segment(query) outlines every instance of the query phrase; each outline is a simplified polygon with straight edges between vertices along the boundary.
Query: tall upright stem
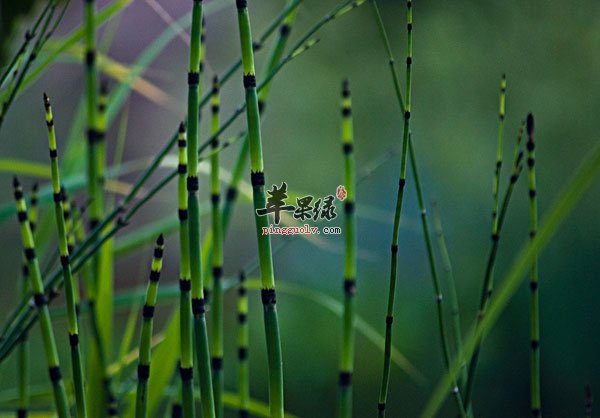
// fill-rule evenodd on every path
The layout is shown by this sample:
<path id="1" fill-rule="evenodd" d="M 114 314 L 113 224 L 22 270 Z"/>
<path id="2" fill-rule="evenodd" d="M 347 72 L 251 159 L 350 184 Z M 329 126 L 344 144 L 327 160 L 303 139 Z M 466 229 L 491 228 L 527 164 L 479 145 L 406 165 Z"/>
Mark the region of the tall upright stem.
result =
<path id="1" fill-rule="evenodd" d="M 261 128 L 257 92 L 251 29 L 249 14 L 246 0 L 236 0 L 242 57 L 243 81 L 245 92 L 246 109 L 251 169 L 251 181 L 253 193 L 254 212 L 259 253 L 260 270 L 262 286 L 261 296 L 263 307 L 269 370 L 269 392 L 270 414 L 271 418 L 283 418 L 284 412 L 283 367 L 282 361 L 281 344 L 276 306 L 276 296 L 270 236 L 262 234 L 262 228 L 268 226 L 268 218 L 257 214 L 256 209 L 266 207 L 264 166 L 262 148 Z"/>
<path id="2" fill-rule="evenodd" d="M 238 351 L 239 367 L 238 372 L 239 390 L 238 388 L 239 396 L 239 418 L 249 418 L 250 389 L 250 381 L 248 356 L 249 338 L 248 313 L 248 300 L 246 283 L 245 282 L 246 278 L 243 270 L 239 276 L 238 303 Z"/>

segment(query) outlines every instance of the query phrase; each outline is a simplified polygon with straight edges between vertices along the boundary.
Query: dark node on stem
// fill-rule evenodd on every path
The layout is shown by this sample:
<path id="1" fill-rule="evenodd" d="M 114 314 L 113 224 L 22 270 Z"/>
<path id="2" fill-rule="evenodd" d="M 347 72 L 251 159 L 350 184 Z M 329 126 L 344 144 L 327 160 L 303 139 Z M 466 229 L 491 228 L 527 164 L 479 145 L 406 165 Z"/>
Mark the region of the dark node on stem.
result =
<path id="1" fill-rule="evenodd" d="M 17 215 L 18 219 L 19 222 L 23 222 L 27 221 L 28 217 L 27 212 L 23 211 L 18 211 Z"/>
<path id="2" fill-rule="evenodd" d="M 211 297 L 212 297 L 210 289 L 205 287 L 203 292 L 204 294 L 204 299 L 205 305 L 210 305 L 211 301 Z"/>
<path id="3" fill-rule="evenodd" d="M 540 417 L 541 415 L 541 410 L 538 408 L 534 408 L 533 407 L 532 412 L 533 417 Z"/>
<path id="4" fill-rule="evenodd" d="M 70 262 L 70 258 L 69 255 L 62 255 L 64 256 L 60 256 L 61 265 L 64 267 L 68 266 Z"/>
<path id="5" fill-rule="evenodd" d="M 347 155 L 353 152 L 353 144 L 351 143 L 346 143 L 344 144 L 343 145 L 343 153 Z"/>
<path id="6" fill-rule="evenodd" d="M 351 386 L 352 382 L 352 372 L 343 371 L 339 373 L 339 383 L 340 387 L 347 387 Z"/>
<path id="7" fill-rule="evenodd" d="M 392 244 L 391 246 L 391 250 L 392 254 L 397 254 L 398 252 L 398 245 L 396 244 Z"/>
<path id="8" fill-rule="evenodd" d="M 37 293 L 33 295 L 33 297 L 35 306 L 39 308 L 45 305 L 47 301 L 45 295 L 42 293 Z"/>
<path id="9" fill-rule="evenodd" d="M 247 290 L 245 286 L 240 286 L 238 289 L 238 295 L 241 296 L 245 296 L 247 294 Z"/>
<path id="10" fill-rule="evenodd" d="M 31 248 L 25 248 L 24 252 L 27 260 L 30 261 L 36 258 L 35 249 Z"/>
<path id="11" fill-rule="evenodd" d="M 264 306 L 273 305 L 277 304 L 276 303 L 276 293 L 275 289 L 262 289 L 261 292 L 261 299 Z"/>
<path id="12" fill-rule="evenodd" d="M 205 313 L 205 303 L 204 299 L 197 298 L 193 298 L 192 301 L 192 311 L 195 316 L 197 316 Z"/>
<path id="13" fill-rule="evenodd" d="M 342 116 L 345 117 L 350 117 L 352 113 L 352 111 L 350 107 L 343 107 L 342 110 Z"/>
<path id="14" fill-rule="evenodd" d="M 48 372 L 49 370 L 49 376 L 51 381 L 54 382 L 60 381 L 62 377 L 61 375 L 60 368 L 57 366 L 52 366 L 54 367 L 49 367 Z"/>
<path id="15" fill-rule="evenodd" d="M 75 347 L 78 346 L 79 342 L 79 338 L 78 334 L 69 334 L 69 342 L 71 347 Z"/>
<path id="16" fill-rule="evenodd" d="M 219 93 L 220 86 L 219 81 L 219 79 L 217 75 L 214 75 L 212 81 L 212 94 L 215 95 Z"/>
<path id="17" fill-rule="evenodd" d="M 409 32 L 411 32 L 413 27 L 412 23 L 408 23 L 407 26 L 408 33 Z"/>
<path id="18" fill-rule="evenodd" d="M 352 296 L 353 296 L 357 293 L 356 280 L 353 278 L 346 278 L 344 281 L 344 291 L 347 295 Z"/>
<path id="19" fill-rule="evenodd" d="M 248 358 L 248 348 L 246 347 L 239 347 L 238 350 L 238 356 L 239 360 L 244 360 Z"/>
<path id="20" fill-rule="evenodd" d="M 31 41 L 34 37 L 34 36 L 30 30 L 27 30 L 25 34 L 25 39 L 27 42 Z"/>
<path id="21" fill-rule="evenodd" d="M 187 172 L 187 165 L 185 164 L 178 164 L 178 174 L 186 174 Z M 183 141 L 184 143 L 186 142 L 184 141 Z"/>
<path id="22" fill-rule="evenodd" d="M 197 72 L 188 72 L 188 85 L 193 86 L 198 85 L 199 83 L 199 73 Z"/>
<path id="23" fill-rule="evenodd" d="M 244 409 L 240 410 L 239 411 L 239 418 L 248 418 L 249 416 L 249 411 Z"/>
<path id="24" fill-rule="evenodd" d="M 214 194 L 211 194 L 211 202 L 218 205 L 220 201 L 220 194 L 216 193 L 212 193 Z"/>
<path id="25" fill-rule="evenodd" d="M 236 5 L 237 9 L 243 9 L 247 7 L 247 0 L 236 0 Z"/>
<path id="26" fill-rule="evenodd" d="M 25 263 L 22 267 L 22 275 L 24 276 L 28 276 L 29 274 L 29 270 L 27 265 Z"/>
<path id="27" fill-rule="evenodd" d="M 57 193 L 53 193 L 53 200 L 55 203 L 59 203 L 62 202 L 62 196 L 60 192 L 60 191 Z"/>
<path id="28" fill-rule="evenodd" d="M 220 108 L 221 107 L 217 104 L 213 104 L 211 107 L 211 110 L 213 114 L 215 114 L 219 112 Z"/>
<path id="29" fill-rule="evenodd" d="M 90 229 L 93 230 L 98 226 L 99 222 L 99 220 L 95 219 L 91 219 L 89 222 Z"/>
<path id="30" fill-rule="evenodd" d="M 222 370 L 223 366 L 223 358 L 221 357 L 212 357 L 211 360 L 211 366 L 213 370 L 217 371 Z"/>
<path id="31" fill-rule="evenodd" d="M 405 187 L 406 179 L 404 178 L 400 178 L 399 181 L 399 186 L 400 188 L 404 188 Z"/>
<path id="32" fill-rule="evenodd" d="M 104 135 L 100 132 L 93 128 L 89 128 L 91 129 L 88 129 L 87 134 L 88 141 L 90 144 L 94 144 L 101 141 L 103 139 Z"/>
<path id="33" fill-rule="evenodd" d="M 178 132 L 182 134 L 186 132 L 185 125 L 183 121 L 181 121 L 178 129 Z"/>
<path id="34" fill-rule="evenodd" d="M 45 110 L 49 109 L 50 105 L 50 101 L 48 96 L 44 91 L 43 96 L 44 107 L 47 109 Z"/>
<path id="35" fill-rule="evenodd" d="M 221 266 L 214 266 L 212 270 L 213 278 L 216 279 L 220 279 L 222 276 L 223 270 Z"/>
<path id="36" fill-rule="evenodd" d="M 146 381 L 149 379 L 150 371 L 150 365 L 148 364 L 139 364 L 137 368 L 137 374 L 138 380 L 142 381 Z"/>
<path id="37" fill-rule="evenodd" d="M 85 57 L 86 66 L 90 67 L 94 65 L 96 56 L 96 54 L 95 50 L 91 49 L 87 51 Z"/>
<path id="38" fill-rule="evenodd" d="M 251 182 L 252 186 L 264 186 L 265 184 L 265 179 L 264 172 L 258 171 L 256 172 L 251 172 Z"/>
<path id="39" fill-rule="evenodd" d="M 181 405 L 176 403 L 172 405 L 171 414 L 171 418 L 182 418 L 183 416 L 183 409 Z"/>
<path id="40" fill-rule="evenodd" d="M 378 403 L 378 411 L 383 411 L 381 412 L 385 411 L 386 405 L 385 403 Z"/>
<path id="41" fill-rule="evenodd" d="M 529 152 L 530 152 L 534 151 L 535 147 L 535 144 L 531 139 L 527 141 L 526 147 Z"/>
<path id="42" fill-rule="evenodd" d="M 178 147 L 180 148 L 184 148 L 187 146 L 187 142 L 186 139 L 178 139 Z"/>
<path id="43" fill-rule="evenodd" d="M 406 62 L 407 67 L 412 65 L 412 57 L 408 56 L 410 57 L 407 57 Z"/>
<path id="44" fill-rule="evenodd" d="M 152 282 L 159 282 L 161 273 L 160 272 L 160 271 L 151 270 L 149 277 L 149 280 Z"/>
<path id="45" fill-rule="evenodd" d="M 188 219 L 188 213 L 187 209 L 179 209 L 178 212 L 179 219 L 180 221 L 184 221 Z"/>
<path id="46" fill-rule="evenodd" d="M 535 164 L 535 159 L 530 157 L 527 159 L 527 163 L 529 168 L 533 168 Z"/>
<path id="47" fill-rule="evenodd" d="M 585 409 L 586 413 L 591 414 L 592 410 L 593 402 L 593 395 L 591 386 L 589 383 L 585 385 L 584 393 L 585 391 Z"/>
<path id="48" fill-rule="evenodd" d="M 392 315 L 387 315 L 386 318 L 386 325 L 392 325 L 393 321 L 393 319 L 394 319 Z"/>
<path id="49" fill-rule="evenodd" d="M 263 99 L 258 99 L 258 106 L 259 114 L 262 114 L 264 112 L 266 105 Z"/>
<path id="50" fill-rule="evenodd" d="M 537 231 L 534 230 L 530 231 L 529 235 L 530 239 L 532 239 L 536 236 L 536 232 Z"/>
<path id="51" fill-rule="evenodd" d="M 285 37 L 289 35 L 291 30 L 291 26 L 285 23 L 280 26 L 280 35 L 283 37 Z"/>
<path id="52" fill-rule="evenodd" d="M 499 239 L 499 234 L 497 233 L 495 233 L 491 235 L 491 239 L 493 242 L 497 242 Z"/>
<path id="53" fill-rule="evenodd" d="M 534 125 L 534 118 L 532 113 L 530 113 L 527 115 L 526 122 L 526 129 L 531 141 L 533 141 Z"/>
<path id="54" fill-rule="evenodd" d="M 240 324 L 244 324 L 247 320 L 247 315 L 244 313 L 239 313 L 238 316 L 238 321 Z"/>
<path id="55" fill-rule="evenodd" d="M 349 82 L 349 80 L 348 79 L 344 79 L 342 82 L 342 96 L 343 98 L 347 98 L 350 97 Z"/>
<path id="56" fill-rule="evenodd" d="M 186 368 L 184 368 L 180 366 L 179 368 L 180 374 L 182 381 L 187 381 L 192 380 L 193 376 L 193 369 L 192 367 Z"/>
<path id="57" fill-rule="evenodd" d="M 510 183 L 515 184 L 517 181 L 519 176 L 517 175 L 519 174 L 512 174 L 510 178 Z"/>
<path id="58" fill-rule="evenodd" d="M 530 189 L 529 192 L 529 196 L 531 199 L 535 198 L 536 194 L 536 190 L 534 189 Z"/>
<path id="59" fill-rule="evenodd" d="M 17 409 L 17 418 L 26 418 L 27 416 L 27 409 L 22 408 L 18 408 L 20 409 Z"/>
<path id="60" fill-rule="evenodd" d="M 191 289 L 191 281 L 189 280 L 180 280 L 179 283 L 179 287 L 181 292 L 189 292 Z"/>
<path id="61" fill-rule="evenodd" d="M 344 205 L 345 213 L 349 215 L 353 213 L 355 209 L 355 207 L 354 202 L 347 201 Z"/>
<path id="62" fill-rule="evenodd" d="M 143 308 L 143 310 L 142 315 L 144 319 L 149 319 L 153 318 L 155 309 L 155 307 L 150 305 L 145 304 Z"/>
<path id="63" fill-rule="evenodd" d="M 538 287 L 538 282 L 536 281 L 531 281 L 530 284 L 530 288 L 532 292 L 533 292 L 537 291 Z"/>
<path id="64" fill-rule="evenodd" d="M 251 88 L 255 88 L 256 86 L 256 78 L 254 74 L 244 74 L 243 79 L 243 84 L 245 89 Z"/>
<path id="65" fill-rule="evenodd" d="M 412 1 L 408 0 L 407 3 L 407 8 L 409 8 L 409 10 L 412 6 Z"/>
<path id="66" fill-rule="evenodd" d="M 100 94 L 104 96 L 106 96 L 107 95 L 109 91 L 108 84 L 108 79 L 104 78 L 102 78 L 100 84 Z"/>
<path id="67" fill-rule="evenodd" d="M 188 192 L 194 192 L 198 191 L 199 187 L 199 182 L 198 177 L 194 176 L 188 176 L 187 179 L 187 188 Z"/>
<path id="68" fill-rule="evenodd" d="M 533 339 L 531 341 L 531 349 L 533 350 L 537 350 L 539 347 L 539 340 Z"/>
<path id="69" fill-rule="evenodd" d="M 404 116 L 405 118 L 405 120 L 409 120 L 410 118 L 410 111 L 406 111 Z"/>

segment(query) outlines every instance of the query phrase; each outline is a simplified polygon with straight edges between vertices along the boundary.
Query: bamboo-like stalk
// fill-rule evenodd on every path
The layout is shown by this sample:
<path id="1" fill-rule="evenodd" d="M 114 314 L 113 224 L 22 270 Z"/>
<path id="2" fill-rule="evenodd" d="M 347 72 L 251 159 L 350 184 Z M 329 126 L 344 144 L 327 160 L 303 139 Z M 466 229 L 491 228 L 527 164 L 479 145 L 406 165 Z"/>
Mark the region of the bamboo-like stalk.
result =
<path id="1" fill-rule="evenodd" d="M 238 355 L 239 365 L 238 374 L 239 418 L 249 418 L 250 389 L 249 360 L 248 361 L 249 338 L 248 313 L 248 301 L 245 272 L 241 271 L 239 275 L 238 302 Z"/>
<path id="2" fill-rule="evenodd" d="M 70 342 L 73 379 L 77 413 L 77 417 L 85 418 L 87 416 L 82 357 L 79 342 L 79 328 L 75 297 L 75 286 L 71 268 L 68 241 L 63 203 L 63 192 L 61 188 L 56 136 L 54 126 L 54 120 L 51 105 L 48 96 L 44 94 L 45 117 L 48 134 L 48 143 L 51 162 L 52 187 L 53 193 L 55 217 L 57 227 L 59 250 L 64 281 L 68 321 L 69 343 Z"/>
<path id="3" fill-rule="evenodd" d="M 49 375 L 52 384 L 55 404 L 57 413 L 60 418 L 69 418 L 69 405 L 63 380 L 61 375 L 59 358 L 45 294 L 38 261 L 35 250 L 35 243 L 28 219 L 27 212 L 27 206 L 23 196 L 22 188 L 16 176 L 13 181 L 14 193 L 17 207 L 18 217 L 20 223 L 21 237 L 25 254 L 28 264 L 28 270 L 30 277 L 30 284 L 34 294 L 34 302 L 38 312 L 44 347 L 46 353 Z"/>
<path id="4" fill-rule="evenodd" d="M 268 227 L 268 217 L 257 215 L 256 210 L 266 206 L 266 198 L 264 188 L 265 182 L 260 119 L 257 93 L 251 29 L 247 0 L 236 0 L 242 59 L 243 79 L 245 94 L 247 122 L 249 137 L 249 145 L 251 172 L 251 181 L 253 192 L 254 213 L 259 254 L 260 270 L 262 285 L 261 297 L 263 305 L 269 373 L 269 402 L 271 418 L 283 418 L 284 412 L 283 367 L 278 317 L 276 307 L 276 296 L 270 236 L 261 233 L 263 227 Z"/>
<path id="5" fill-rule="evenodd" d="M 193 393 L 193 341 L 191 299 L 191 291 L 188 213 L 186 181 L 187 171 L 187 146 L 185 126 L 182 121 L 179 128 L 178 147 L 179 151 L 178 182 L 178 203 L 180 251 L 180 351 L 180 371 L 182 395 L 182 413 L 184 418 L 195 418 L 195 403 Z"/>
<path id="6" fill-rule="evenodd" d="M 199 378 L 202 410 L 204 418 L 215 418 L 214 402 L 206 321 L 204 294 L 203 274 L 201 262 L 199 208 L 198 193 L 198 171 L 199 111 L 199 103 L 200 89 L 202 84 L 200 79 L 201 41 L 201 31 L 203 15 L 201 0 L 194 0 L 192 14 L 192 25 L 188 77 L 188 175 L 187 180 L 189 223 L 190 268 L 192 303 L 192 310 L 194 322 L 195 345 Z"/>
<path id="7" fill-rule="evenodd" d="M 17 374 L 18 400 L 16 414 L 16 418 L 26 418 L 28 414 L 29 402 L 29 387 L 30 365 L 28 333 L 24 332 L 21 338 L 21 342 L 19 346 L 17 364 Z M 32 234 L 35 234 L 36 222 L 38 218 L 38 183 L 35 183 L 32 188 L 28 217 Z M 23 256 L 22 272 L 21 297 L 26 298 L 30 287 L 29 284 L 30 279 L 27 259 Z"/>
<path id="8" fill-rule="evenodd" d="M 513 153 L 513 161 L 511 174 L 508 186 L 504 194 L 497 218 L 496 232 L 492 236 L 492 244 L 488 258 L 485 271 L 479 310 L 476 323 L 479 325 L 485 316 L 490 300 L 493 286 L 493 272 L 499 246 L 500 236 L 512 194 L 514 188 L 522 170 L 522 160 L 523 154 L 520 148 L 523 132 L 523 124 L 521 124 L 518 134 Z M 472 393 L 474 382 L 475 374 L 481 347 L 481 339 L 476 346 L 469 360 L 467 379 L 465 386 L 465 395 L 464 399 L 465 405 L 470 411 L 471 407 Z"/>
<path id="9" fill-rule="evenodd" d="M 440 285 L 432 247 L 426 210 L 413 146 L 412 141 L 412 135 L 409 135 L 409 153 L 411 166 L 417 194 L 417 198 L 420 211 L 423 233 L 435 294 L 437 310 L 437 315 L 441 346 L 444 357 L 445 367 L 449 370 L 452 358 L 451 358 L 446 329 L 446 321 L 444 317 L 443 300 L 442 289 Z M 457 383 L 454 380 L 452 392 L 457 406 L 458 412 L 461 417 L 466 418 L 467 415 Z"/>
<path id="10" fill-rule="evenodd" d="M 139 349 L 139 357 L 137 369 L 137 385 L 135 414 L 136 418 L 143 418 L 147 417 L 147 399 L 148 383 L 150 375 L 151 351 L 151 342 L 153 331 L 153 320 L 158 291 L 158 287 L 162 266 L 164 246 L 164 239 L 162 233 L 156 241 L 146 295 L 145 304 L 143 308 L 143 318 Z"/>
<path id="11" fill-rule="evenodd" d="M 341 418 L 352 418 L 352 380 L 354 368 L 355 308 L 357 266 L 356 249 L 357 244 L 356 231 L 355 202 L 355 190 L 356 180 L 354 150 L 354 138 L 352 112 L 352 103 L 348 80 L 344 80 L 342 87 L 341 112 L 342 117 L 341 128 L 342 149 L 344 156 L 344 184 L 347 194 L 344 204 L 345 245 L 343 286 L 344 292 L 343 331 L 339 379 L 339 408 L 338 413 Z"/>
<path id="12" fill-rule="evenodd" d="M 457 359 L 463 359 L 463 341 L 460 314 L 460 308 L 456 288 L 456 283 L 454 277 L 451 261 L 446 244 L 440 212 L 436 202 L 432 202 L 434 226 L 438 245 L 443 267 L 446 277 L 449 296 L 452 319 L 451 323 L 453 332 Z M 463 387 L 467 377 L 466 372 L 466 364 L 463 360 L 461 374 L 458 383 L 459 389 Z"/>
<path id="13" fill-rule="evenodd" d="M 541 417 L 541 393 L 540 370 L 540 332 L 538 270 L 537 256 L 532 262 L 530 274 L 530 326 L 531 330 L 530 341 L 531 352 L 530 356 L 530 402 L 531 412 L 533 417 Z M 534 118 L 530 112 L 526 120 L 526 128 L 528 137 L 526 145 L 527 154 L 530 224 L 529 236 L 532 241 L 537 233 L 538 223 L 538 209 L 535 164 Z"/>
<path id="14" fill-rule="evenodd" d="M 384 360 L 382 378 L 378 406 L 378 417 L 381 418 L 385 417 L 385 410 L 387 399 L 389 380 L 393 315 L 394 311 L 395 292 L 397 277 L 399 224 L 400 222 L 403 199 L 406 180 L 407 156 L 409 137 L 410 125 L 412 70 L 412 0 L 407 0 L 407 44 L 405 105 L 403 106 L 404 116 L 403 137 L 400 172 L 392 237 L 389 287 L 386 322 Z"/>
<path id="15" fill-rule="evenodd" d="M 224 381 L 223 368 L 223 286 L 222 282 L 223 262 L 223 233 L 221 217 L 220 200 L 221 195 L 219 175 L 219 153 L 213 153 L 210 158 L 211 170 L 211 182 L 210 192 L 211 202 L 212 238 L 213 247 L 211 264 L 212 266 L 213 296 L 211 313 L 212 325 L 212 344 L 211 351 L 212 357 L 211 362 L 216 418 L 222 418 L 224 413 L 223 404 Z M 212 106 L 211 131 L 216 132 L 219 128 L 219 109 L 220 105 L 219 92 L 220 87 L 218 77 L 213 78 L 212 95 Z M 211 147 L 216 150 L 219 146 L 219 137 L 214 137 Z"/>

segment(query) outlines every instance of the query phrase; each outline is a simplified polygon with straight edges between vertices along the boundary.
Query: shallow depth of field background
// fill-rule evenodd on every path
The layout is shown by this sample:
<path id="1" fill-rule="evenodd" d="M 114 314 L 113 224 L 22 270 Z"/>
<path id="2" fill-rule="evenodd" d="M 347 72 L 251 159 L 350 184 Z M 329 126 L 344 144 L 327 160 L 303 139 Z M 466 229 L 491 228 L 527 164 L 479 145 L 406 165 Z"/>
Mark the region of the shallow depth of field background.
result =
<path id="1" fill-rule="evenodd" d="M 599 3 L 594 1 L 465 1 L 440 2 L 417 0 L 414 4 L 414 63 L 412 129 L 427 202 L 436 199 L 441 209 L 460 299 L 465 332 L 475 318 L 490 239 L 491 188 L 498 126 L 497 108 L 500 75 L 506 71 L 508 81 L 505 156 L 509 159 L 519 123 L 530 110 L 536 115 L 538 190 L 541 214 L 546 210 L 598 137 L 598 110 L 600 106 L 600 46 Z M 385 56 L 369 2 L 318 32 L 321 43 L 286 67 L 275 80 L 263 125 L 267 185 L 286 181 L 291 190 L 321 196 L 332 193 L 341 182 L 343 166 L 339 136 L 339 95 L 341 78 L 349 77 L 353 94 L 357 165 L 359 169 L 401 143 L 401 119 L 393 92 Z M 582 416 L 584 383 L 600 391 L 600 322 L 597 301 L 600 267 L 600 185 L 597 181 L 540 258 L 541 313 L 542 397 L 545 417 Z M 417 416 L 444 370 L 437 328 L 434 298 L 411 173 L 400 230 L 400 251 L 394 343 L 427 378 L 421 385 L 393 366 L 389 397 L 389 416 Z M 341 320 L 311 302 L 281 293 L 278 297 L 285 363 L 286 409 L 302 417 L 330 417 L 334 415 Z M 476 381 L 475 411 L 485 417 L 528 415 L 529 343 L 529 291 L 524 284 L 486 340 Z M 389 271 L 389 248 L 400 158 L 394 157 L 358 186 L 358 244 L 360 249 L 358 313 L 383 333 Z M 65 60 L 55 65 L 14 104 L 0 133 L 0 156 L 47 162 L 42 90 L 52 97 L 58 133 L 64 140 L 83 89 L 83 66 Z M 172 98 L 168 105 L 157 105 L 134 93 L 130 99 L 126 159 L 150 156 L 159 149 L 185 115 L 187 46 L 176 37 L 144 75 Z M 319 290 L 340 299 L 343 262 L 343 236 L 319 236 L 322 246 L 316 246 L 301 238 L 274 237 L 274 245 L 291 240 L 274 258 L 277 279 Z M 128 65 L 167 26 L 143 0 L 138 0 L 124 11 L 109 56 Z M 207 80 L 216 72 L 222 72 L 238 56 L 239 42 L 234 1 L 227 8 L 207 16 Z M 358 334 L 355 379 L 355 417 L 373 416 L 380 383 L 382 353 Z M 257 254 L 251 202 L 241 200 L 226 240 L 225 275 L 233 275 Z M 515 193 L 500 246 L 496 276 L 499 280 L 528 236 L 527 193 L 523 176 Z M 16 220 L 2 225 L 0 318 L 13 308 L 20 277 L 19 237 Z M 251 365 L 253 397 L 267 400 L 266 361 L 259 295 L 251 293 Z M 381 1 L 381 7 L 404 81 L 405 2 Z M 151 249 L 147 248 L 116 263 L 116 287 L 121 290 L 144 282 Z M 235 390 L 236 334 L 235 294 L 226 296 L 226 389 Z M 126 232 L 176 210 L 176 190 L 171 186 L 142 211 Z M 306 0 L 300 9 L 291 42 L 334 5 L 335 1 Z M 285 2 L 250 1 L 253 32 L 257 36 Z M 224 87 L 222 113 L 226 117 L 244 99 L 240 74 Z M 177 238 L 167 239 L 164 283 L 177 282 Z M 81 22 L 81 2 L 73 1 L 59 31 L 61 36 Z M 12 388 L 15 361 L 4 364 L 0 371 L 0 390 Z M 188 11 L 191 1 L 162 2 L 176 19 Z M 0 175 L 0 202 L 12 199 L 9 174 Z M 34 382 L 47 383 L 41 352 L 34 362 Z M 238 146 L 223 152 L 224 168 L 230 168 Z M 162 306 L 157 321 L 166 319 L 172 307 Z M 267 45 L 257 57 L 259 73 L 268 49 Z M 115 322 L 117 334 L 127 312 L 120 312 Z M 236 134 L 246 121 L 242 116 L 229 134 Z M 450 416 L 454 408 L 449 402 L 441 416 Z M 108 140 L 113 147 L 117 129 L 114 125 Z M 208 203 L 207 182 L 200 191 Z M 70 363 L 63 343 L 65 367 Z M 18 40 L 26 25 L 21 21 Z M 509 177 L 505 166 L 503 186 Z"/>

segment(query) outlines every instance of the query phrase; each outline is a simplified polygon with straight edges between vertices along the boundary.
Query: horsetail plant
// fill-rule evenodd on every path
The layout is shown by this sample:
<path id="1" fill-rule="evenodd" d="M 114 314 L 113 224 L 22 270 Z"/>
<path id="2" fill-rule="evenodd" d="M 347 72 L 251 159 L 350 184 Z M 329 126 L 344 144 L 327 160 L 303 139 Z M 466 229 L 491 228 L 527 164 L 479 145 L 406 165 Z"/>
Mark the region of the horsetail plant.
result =
<path id="1" fill-rule="evenodd" d="M 531 412 L 533 417 L 541 417 L 540 356 L 540 352 L 539 348 L 540 340 L 539 296 L 538 281 L 538 271 L 537 256 L 532 260 L 530 275 L 530 333 L 530 347 L 531 351 L 530 356 L 530 402 Z M 538 223 L 538 210 L 536 181 L 535 162 L 534 121 L 533 115 L 529 113 L 526 120 L 526 128 L 528 137 L 526 145 L 527 154 L 530 224 L 529 236 L 532 241 L 537 233 Z"/>
<path id="2" fill-rule="evenodd" d="M 442 289 L 439 280 L 430 236 L 429 227 L 425 205 L 412 141 L 412 135 L 409 135 L 409 155 L 417 196 L 421 217 L 421 221 L 430 270 L 434 288 L 437 310 L 437 315 L 441 346 L 444 358 L 445 366 L 449 371 L 452 360 L 448 343 L 446 327 L 446 321 L 444 315 Z M 456 381 L 454 381 L 452 391 L 459 414 L 463 418 L 467 418 L 467 413 L 465 409 L 460 391 Z"/>
<path id="3" fill-rule="evenodd" d="M 137 369 L 137 386 L 135 414 L 136 418 L 143 418 L 147 417 L 147 398 L 148 384 L 150 373 L 151 351 L 151 342 L 153 331 L 153 320 L 158 291 L 158 287 L 162 266 L 164 246 L 164 239 L 162 233 L 156 241 L 146 295 L 145 304 L 143 308 L 143 318 L 139 349 L 139 359 Z"/>
<path id="4" fill-rule="evenodd" d="M 188 77 L 188 175 L 187 180 L 189 224 L 190 271 L 192 299 L 192 311 L 194 319 L 195 346 L 199 373 L 201 403 L 204 418 L 215 418 L 215 412 L 206 321 L 205 309 L 203 275 L 201 262 L 199 208 L 198 193 L 198 174 L 199 110 L 199 100 L 201 84 L 200 78 L 201 42 L 201 29 L 203 17 L 202 2 L 198 0 L 193 0 L 192 25 Z"/>
<path id="5" fill-rule="evenodd" d="M 182 395 L 182 413 L 184 418 L 195 418 L 195 408 L 193 380 L 193 341 L 191 299 L 190 258 L 188 212 L 186 183 L 187 169 L 187 146 L 185 126 L 182 121 L 179 128 L 178 145 L 179 152 L 178 179 L 178 203 L 179 225 L 180 255 L 180 276 L 179 280 L 180 288 L 180 371 Z"/>
<path id="6" fill-rule="evenodd" d="M 71 349 L 72 370 L 77 413 L 77 417 L 85 418 L 87 415 L 82 358 L 79 343 L 79 327 L 76 309 L 74 280 L 71 269 L 67 234 L 63 204 L 63 192 L 61 186 L 58 159 L 57 144 L 51 105 L 48 96 L 44 93 L 45 118 L 48 132 L 48 142 L 51 164 L 52 185 L 55 216 L 58 234 L 59 251 L 64 281 L 68 320 L 69 341 Z"/>
<path id="7" fill-rule="evenodd" d="M 267 217 L 258 215 L 257 210 L 266 206 L 264 166 L 262 146 L 260 118 L 257 93 L 251 29 L 247 0 L 236 0 L 242 59 L 243 81 L 245 92 L 247 123 L 251 170 L 251 183 L 253 190 L 254 213 L 259 254 L 260 273 L 262 282 L 261 297 L 263 306 L 269 373 L 269 405 L 271 418 L 283 418 L 284 412 L 283 368 L 278 318 L 276 307 L 276 295 L 270 235 L 261 234 L 262 228 L 269 226 Z"/>
<path id="8" fill-rule="evenodd" d="M 478 325 L 483 320 L 490 302 L 493 285 L 493 272 L 499 246 L 500 236 L 503 225 L 513 191 L 522 170 L 522 161 L 523 153 L 520 148 L 523 132 L 523 125 L 521 125 L 514 148 L 512 169 L 508 186 L 505 191 L 497 218 L 497 224 L 494 229 L 495 233 L 492 236 L 492 246 L 487 261 L 482 290 L 479 309 L 476 321 Z M 482 340 L 479 340 L 470 358 L 467 376 L 467 381 L 465 385 L 465 405 L 470 409 L 472 397 L 472 392 L 477 364 L 480 353 Z"/>
<path id="9" fill-rule="evenodd" d="M 343 80 L 342 87 L 341 112 L 342 116 L 341 130 L 342 148 L 344 156 L 344 184 L 347 194 L 344 205 L 345 240 L 344 273 L 343 285 L 344 293 L 343 332 L 339 379 L 339 417 L 344 418 L 350 418 L 352 414 L 352 379 L 354 367 L 354 344 L 355 306 L 357 262 L 356 257 L 356 219 L 354 210 L 356 177 L 355 170 L 352 106 L 351 97 L 348 80 Z"/>
<path id="10" fill-rule="evenodd" d="M 35 250 L 35 242 L 28 219 L 27 210 L 27 206 L 23 196 L 22 188 L 16 176 L 13 181 L 14 195 L 16 201 L 18 217 L 20 223 L 21 237 L 28 266 L 28 270 L 30 278 L 30 284 L 33 291 L 33 300 L 38 312 L 44 347 L 46 353 L 49 375 L 52 384 L 55 404 L 57 413 L 60 418 L 69 418 L 69 406 L 66 392 L 60 369 L 60 364 L 53 329 L 44 291 L 44 287 L 38 261 Z"/>
<path id="11" fill-rule="evenodd" d="M 250 389 L 249 360 L 248 358 L 249 338 L 248 313 L 248 299 L 245 273 L 242 270 L 239 275 L 238 302 L 238 355 L 239 365 L 238 374 L 239 418 L 249 418 Z"/>
<path id="12" fill-rule="evenodd" d="M 403 107 L 404 119 L 400 174 L 397 194 L 392 237 L 391 251 L 390 274 L 386 321 L 384 360 L 381 386 L 380 390 L 378 406 L 378 417 L 381 418 L 385 417 L 385 412 L 389 382 L 393 315 L 394 311 L 395 292 L 397 277 L 398 251 L 398 242 L 399 228 L 406 178 L 407 155 L 409 138 L 411 110 L 412 59 L 412 0 L 407 0 L 407 47 L 406 70 L 406 89 L 405 93 L 406 101 Z"/>
<path id="13" fill-rule="evenodd" d="M 222 282 L 223 260 L 223 228 L 221 219 L 220 202 L 221 193 L 219 175 L 219 153 L 215 152 L 210 157 L 211 170 L 211 184 L 210 191 L 211 203 L 212 237 L 213 248 L 211 261 L 212 267 L 213 291 L 212 310 L 212 347 L 211 351 L 212 357 L 211 361 L 215 409 L 215 417 L 223 418 L 223 397 L 224 387 L 223 364 L 223 286 Z M 212 93 L 212 106 L 211 131 L 216 132 L 219 128 L 219 109 L 220 105 L 218 76 L 214 76 L 213 80 Z M 219 137 L 214 137 L 211 146 L 216 150 L 219 146 Z"/>

